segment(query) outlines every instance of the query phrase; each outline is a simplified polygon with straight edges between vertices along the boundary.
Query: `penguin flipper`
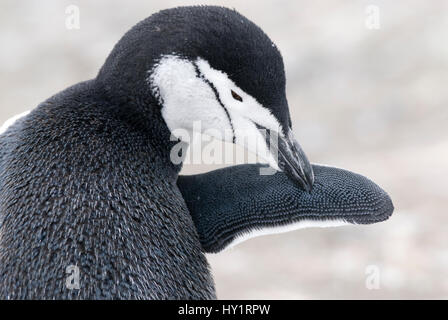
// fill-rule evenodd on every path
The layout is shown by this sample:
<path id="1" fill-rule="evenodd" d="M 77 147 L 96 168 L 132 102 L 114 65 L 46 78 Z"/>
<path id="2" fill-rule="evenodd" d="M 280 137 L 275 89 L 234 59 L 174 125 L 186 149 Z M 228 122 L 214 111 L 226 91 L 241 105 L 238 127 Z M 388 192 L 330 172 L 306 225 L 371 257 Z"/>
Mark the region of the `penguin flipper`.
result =
<path id="1" fill-rule="evenodd" d="M 308 192 L 298 188 L 283 172 L 278 172 L 273 175 L 259 175 L 262 165 L 253 164 L 229 167 L 198 175 L 180 176 L 178 180 L 178 186 L 185 200 L 197 229 L 204 252 L 215 253 L 255 236 L 289 231 L 309 227 L 322 227 L 352 224 L 370 224 L 383 221 L 389 218 L 394 209 L 392 202 L 388 194 L 372 181 L 358 174 L 345 170 L 326 166 L 314 165 L 315 183 L 312 191 Z"/>

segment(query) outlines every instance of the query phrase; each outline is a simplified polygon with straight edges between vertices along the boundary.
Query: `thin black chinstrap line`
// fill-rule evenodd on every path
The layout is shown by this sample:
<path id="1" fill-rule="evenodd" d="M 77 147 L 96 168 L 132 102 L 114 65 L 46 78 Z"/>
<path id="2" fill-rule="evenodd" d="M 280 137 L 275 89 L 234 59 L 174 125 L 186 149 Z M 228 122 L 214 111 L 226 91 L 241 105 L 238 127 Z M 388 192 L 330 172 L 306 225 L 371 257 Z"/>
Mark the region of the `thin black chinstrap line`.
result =
<path id="1" fill-rule="evenodd" d="M 196 62 L 193 62 L 194 67 L 198 78 L 202 78 L 210 87 L 214 93 L 216 97 L 217 100 L 224 110 L 229 121 L 231 128 L 233 136 L 232 141 L 235 144 L 236 140 L 235 132 L 232 120 L 229 112 L 225 105 L 222 102 L 220 98 L 219 93 L 217 89 L 212 82 L 207 79 L 200 71 L 198 66 Z"/>

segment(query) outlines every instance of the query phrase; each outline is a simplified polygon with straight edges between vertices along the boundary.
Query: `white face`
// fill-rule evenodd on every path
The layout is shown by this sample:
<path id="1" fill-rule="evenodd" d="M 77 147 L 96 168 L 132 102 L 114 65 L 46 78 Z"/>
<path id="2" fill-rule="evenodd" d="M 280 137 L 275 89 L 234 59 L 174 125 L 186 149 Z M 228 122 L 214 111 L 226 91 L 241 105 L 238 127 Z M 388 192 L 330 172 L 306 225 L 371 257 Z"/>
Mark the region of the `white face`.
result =
<path id="1" fill-rule="evenodd" d="M 265 159 L 273 168 L 278 169 L 277 163 L 268 150 L 265 138 L 254 123 L 284 135 L 280 124 L 267 108 L 263 107 L 256 99 L 242 90 L 223 72 L 212 68 L 207 61 L 199 58 L 194 62 L 174 55 L 165 55 L 161 59 L 150 73 L 149 81 L 154 94 L 158 97 L 162 105 L 162 115 L 170 131 L 175 135 L 178 129 L 190 131 L 196 130 L 193 125 L 197 120 L 201 122 L 201 131 L 222 140 L 238 144 Z"/>

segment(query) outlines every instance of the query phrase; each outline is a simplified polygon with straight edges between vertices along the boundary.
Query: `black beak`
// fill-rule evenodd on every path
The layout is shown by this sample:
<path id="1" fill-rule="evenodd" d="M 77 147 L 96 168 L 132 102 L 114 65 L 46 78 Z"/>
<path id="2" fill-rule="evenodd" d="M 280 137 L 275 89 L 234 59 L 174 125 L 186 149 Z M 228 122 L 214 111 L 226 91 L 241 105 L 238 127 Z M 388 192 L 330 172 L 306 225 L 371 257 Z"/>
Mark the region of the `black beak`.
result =
<path id="1" fill-rule="evenodd" d="M 271 153 L 276 160 L 280 169 L 293 181 L 299 184 L 301 188 L 309 192 L 311 192 L 314 181 L 314 175 L 312 167 L 307 157 L 294 137 L 291 128 L 287 131 L 284 137 L 280 135 L 276 132 L 257 125 L 259 129 L 265 137 L 266 141 Z"/>

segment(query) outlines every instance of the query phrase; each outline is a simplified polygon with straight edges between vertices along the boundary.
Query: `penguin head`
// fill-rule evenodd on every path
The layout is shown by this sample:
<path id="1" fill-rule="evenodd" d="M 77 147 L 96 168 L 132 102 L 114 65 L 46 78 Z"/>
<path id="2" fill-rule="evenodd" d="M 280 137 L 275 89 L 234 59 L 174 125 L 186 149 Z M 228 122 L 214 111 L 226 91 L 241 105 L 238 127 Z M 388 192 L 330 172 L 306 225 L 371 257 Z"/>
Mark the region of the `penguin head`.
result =
<path id="1" fill-rule="evenodd" d="M 291 121 L 285 90 L 285 75 L 282 57 L 277 47 L 259 27 L 234 10 L 212 6 L 178 7 L 160 11 L 135 26 L 117 45 L 99 75 L 115 72 L 124 87 L 137 81 L 147 87 L 140 90 L 153 97 L 160 108 L 161 114 L 171 133 L 181 139 L 180 132 L 200 131 L 221 140 L 238 144 L 268 161 L 271 166 L 284 172 L 306 190 L 311 190 L 314 178 L 310 162 L 293 136 Z"/>

